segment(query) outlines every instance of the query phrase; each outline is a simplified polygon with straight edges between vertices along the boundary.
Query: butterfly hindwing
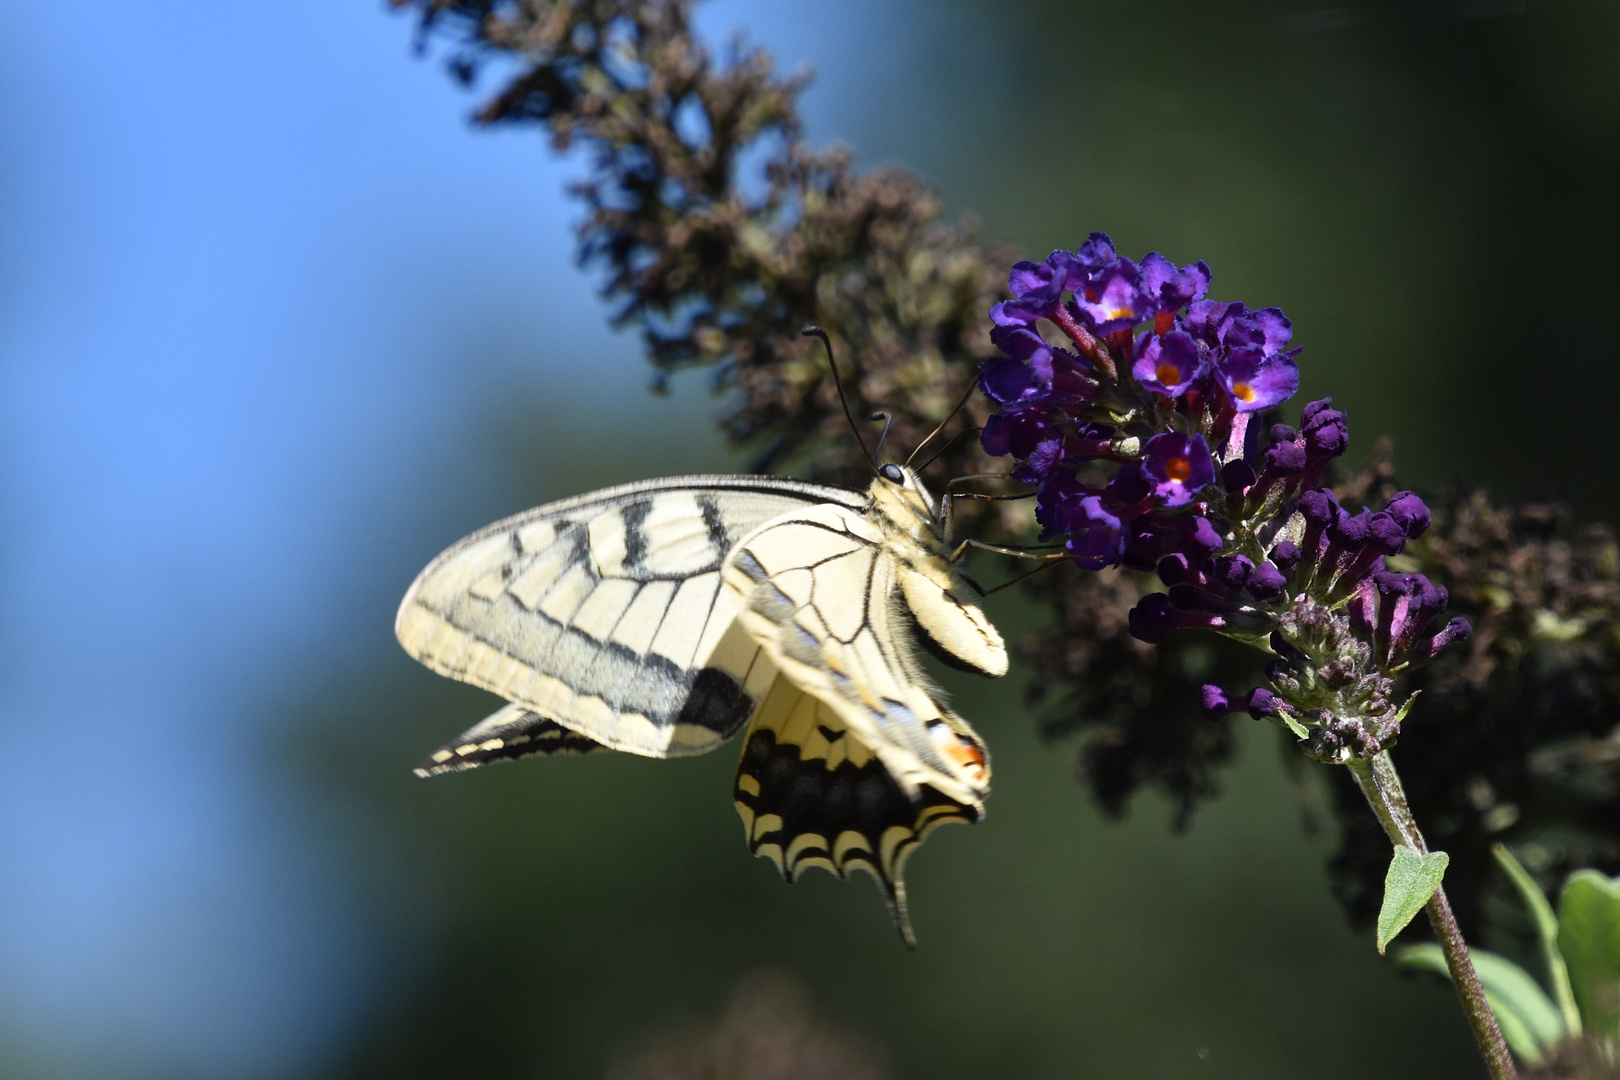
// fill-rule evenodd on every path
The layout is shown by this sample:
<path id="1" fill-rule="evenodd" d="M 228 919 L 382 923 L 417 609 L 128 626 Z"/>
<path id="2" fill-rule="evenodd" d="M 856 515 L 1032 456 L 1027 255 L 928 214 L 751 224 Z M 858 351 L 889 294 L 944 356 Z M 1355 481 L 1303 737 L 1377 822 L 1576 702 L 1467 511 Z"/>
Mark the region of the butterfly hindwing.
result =
<path id="1" fill-rule="evenodd" d="M 915 944 L 909 920 L 903 876 L 904 864 L 913 850 L 936 826 L 954 821 L 972 823 L 980 818 L 980 808 L 956 802 L 925 784 L 913 799 L 864 743 L 852 735 L 836 709 L 781 676 L 749 722 L 733 791 L 752 853 L 771 859 L 790 882 L 809 867 L 818 866 L 845 878 L 854 869 L 866 870 L 877 880 L 905 942 Z"/>
<path id="2" fill-rule="evenodd" d="M 703 753 L 741 728 L 776 675 L 758 646 L 735 622 L 735 597 L 721 587 L 720 566 L 731 545 L 765 521 L 809 504 L 861 505 L 861 495 L 841 489 L 772 478 L 700 475 L 632 484 L 544 506 L 496 523 L 458 542 L 431 563 L 407 592 L 396 621 L 396 632 L 406 651 L 437 672 L 493 691 L 542 718 L 611 748 L 658 757 Z"/>
<path id="3" fill-rule="evenodd" d="M 509 703 L 438 750 L 416 768 L 416 774 L 423 777 L 468 769 L 493 762 L 535 755 L 580 755 L 608 750 L 606 746 L 516 703 Z"/>

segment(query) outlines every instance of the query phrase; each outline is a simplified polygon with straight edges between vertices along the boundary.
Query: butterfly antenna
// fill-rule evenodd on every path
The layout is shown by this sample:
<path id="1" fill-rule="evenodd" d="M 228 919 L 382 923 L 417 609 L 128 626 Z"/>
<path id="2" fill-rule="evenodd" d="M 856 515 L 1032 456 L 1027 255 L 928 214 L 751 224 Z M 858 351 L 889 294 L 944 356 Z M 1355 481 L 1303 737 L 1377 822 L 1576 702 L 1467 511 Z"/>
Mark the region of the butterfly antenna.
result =
<path id="1" fill-rule="evenodd" d="M 893 420 L 892 412 L 882 410 L 872 413 L 870 419 L 874 422 L 881 420 L 885 423 L 874 452 L 874 458 L 881 459 L 883 448 Z"/>
<path id="2" fill-rule="evenodd" d="M 871 451 L 867 448 L 859 428 L 854 422 L 840 374 L 827 333 L 819 326 L 810 325 L 801 330 L 801 336 L 818 338 L 824 346 L 843 409 L 853 434 L 872 467 L 876 471 L 877 463 Z"/>
<path id="3" fill-rule="evenodd" d="M 921 441 L 904 464 L 909 468 L 912 462 L 917 456 L 946 426 L 966 405 L 977 385 L 977 378 L 970 381 L 966 392 L 958 403 L 930 434 Z M 921 468 L 927 468 L 926 464 Z"/>
<path id="4" fill-rule="evenodd" d="M 945 443 L 920 466 L 916 469 L 917 473 L 922 473 L 952 447 L 963 438 L 969 435 L 982 432 L 983 428 L 979 426 L 974 426 L 962 430 Z"/>

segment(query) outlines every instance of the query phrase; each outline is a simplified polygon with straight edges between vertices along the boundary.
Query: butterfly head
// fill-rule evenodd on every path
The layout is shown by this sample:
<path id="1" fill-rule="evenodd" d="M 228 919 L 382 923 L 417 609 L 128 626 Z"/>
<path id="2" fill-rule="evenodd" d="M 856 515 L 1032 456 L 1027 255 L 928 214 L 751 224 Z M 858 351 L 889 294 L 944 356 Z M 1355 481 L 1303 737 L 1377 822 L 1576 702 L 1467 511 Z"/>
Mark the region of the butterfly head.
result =
<path id="1" fill-rule="evenodd" d="M 893 463 L 885 463 L 877 468 L 877 478 L 872 487 L 873 498 L 887 509 L 891 518 L 915 519 L 915 527 L 926 528 L 937 536 L 942 536 L 943 524 L 936 500 L 922 483 L 918 473 L 909 466 Z"/>

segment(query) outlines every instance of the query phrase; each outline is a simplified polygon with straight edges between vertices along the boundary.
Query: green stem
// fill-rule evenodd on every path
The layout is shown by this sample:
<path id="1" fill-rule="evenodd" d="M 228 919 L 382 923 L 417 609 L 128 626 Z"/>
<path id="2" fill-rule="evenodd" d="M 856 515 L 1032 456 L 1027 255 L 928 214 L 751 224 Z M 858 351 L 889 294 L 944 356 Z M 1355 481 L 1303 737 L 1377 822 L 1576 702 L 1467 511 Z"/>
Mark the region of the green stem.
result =
<path id="1" fill-rule="evenodd" d="M 1438 888 L 1427 905 L 1428 916 L 1446 958 L 1452 979 L 1492 1080 L 1515 1080 L 1517 1073 L 1444 892 Z M 1415 821 L 1387 750 L 1368 760 L 1354 760 L 1348 765 L 1393 845 L 1407 846 L 1422 854 L 1428 850 Z"/>

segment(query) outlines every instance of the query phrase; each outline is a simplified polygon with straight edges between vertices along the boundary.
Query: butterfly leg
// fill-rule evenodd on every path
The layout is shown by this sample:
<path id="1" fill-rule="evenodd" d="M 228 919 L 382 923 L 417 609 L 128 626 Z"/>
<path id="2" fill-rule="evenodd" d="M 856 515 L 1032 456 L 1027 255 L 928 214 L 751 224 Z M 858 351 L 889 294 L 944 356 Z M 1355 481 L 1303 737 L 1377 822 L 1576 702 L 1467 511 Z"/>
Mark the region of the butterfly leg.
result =
<path id="1" fill-rule="evenodd" d="M 972 539 L 965 539 L 955 548 L 949 560 L 953 565 L 958 564 L 969 548 L 979 549 L 1020 558 L 1039 560 L 1059 559 L 1065 557 L 1066 553 L 1061 550 L 1053 551 L 1049 549 L 1060 549 L 1064 546 L 1060 544 L 1019 545 L 1010 546 L 995 545 Z M 1048 552 L 1044 554 L 1033 554 L 1042 551 Z"/>

